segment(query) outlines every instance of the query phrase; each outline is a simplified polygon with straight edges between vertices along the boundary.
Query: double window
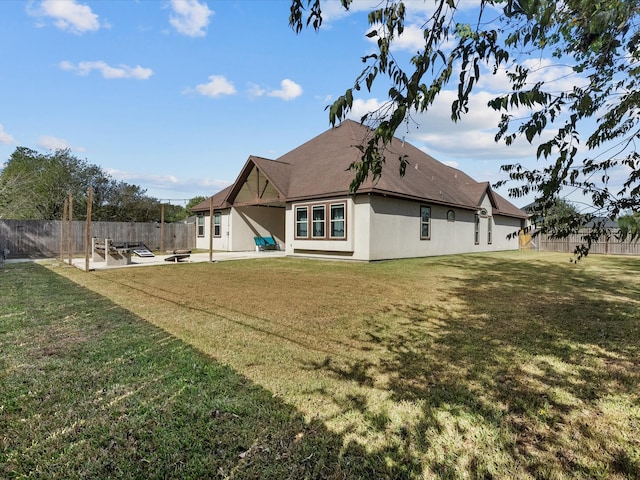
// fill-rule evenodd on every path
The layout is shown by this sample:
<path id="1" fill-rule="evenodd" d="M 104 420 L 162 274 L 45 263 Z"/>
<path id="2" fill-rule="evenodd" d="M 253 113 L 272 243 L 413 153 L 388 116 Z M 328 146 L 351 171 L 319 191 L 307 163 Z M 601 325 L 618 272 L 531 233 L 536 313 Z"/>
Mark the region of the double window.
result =
<path id="1" fill-rule="evenodd" d="M 421 206 L 420 209 L 421 222 L 420 239 L 422 240 L 426 240 L 430 239 L 430 229 L 431 211 L 431 207 Z"/>
<path id="2" fill-rule="evenodd" d="M 319 206 L 312 206 L 312 238 L 325 238 L 325 208 L 324 204 Z"/>
<path id="3" fill-rule="evenodd" d="M 197 236 L 200 237 L 204 237 L 205 233 L 205 223 L 204 216 L 202 215 L 198 215 L 197 218 Z"/>
<path id="4" fill-rule="evenodd" d="M 295 237 L 299 239 L 346 239 L 346 203 L 324 203 L 304 206 L 297 206 L 294 208 L 295 222 Z"/>
<path id="5" fill-rule="evenodd" d="M 295 236 L 299 238 L 308 238 L 308 207 L 296 207 L 295 211 L 296 219 L 296 227 Z"/>
<path id="6" fill-rule="evenodd" d="M 220 212 L 216 212 L 215 214 L 214 212 L 214 218 L 213 233 L 214 237 L 221 237 L 221 214 Z"/>

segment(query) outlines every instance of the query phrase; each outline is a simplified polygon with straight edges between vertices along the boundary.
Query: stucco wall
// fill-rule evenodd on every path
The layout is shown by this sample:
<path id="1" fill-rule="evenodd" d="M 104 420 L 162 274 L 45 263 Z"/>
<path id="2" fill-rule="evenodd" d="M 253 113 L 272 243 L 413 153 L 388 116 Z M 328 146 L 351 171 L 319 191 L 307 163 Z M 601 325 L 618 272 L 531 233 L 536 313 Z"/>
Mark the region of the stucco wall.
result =
<path id="1" fill-rule="evenodd" d="M 370 200 L 372 213 L 370 230 L 371 234 L 371 260 L 398 258 L 405 258 L 475 252 L 518 249 L 518 239 L 506 240 L 507 234 L 516 231 L 520 224 L 520 220 L 503 217 L 490 217 L 491 207 L 488 199 L 482 202 L 482 207 L 488 210 L 489 215 L 479 217 L 479 243 L 475 244 L 475 211 L 463 209 L 378 196 L 371 196 Z M 428 240 L 420 239 L 420 205 L 431 207 L 430 236 Z M 492 244 L 488 243 L 488 221 L 492 221 Z M 454 210 L 455 220 L 451 221 L 446 218 L 448 210 Z"/>
<path id="2" fill-rule="evenodd" d="M 328 256 L 337 256 L 347 258 L 353 258 L 353 254 L 356 249 L 357 238 L 361 238 L 357 231 L 357 225 L 362 223 L 361 214 L 357 210 L 352 198 L 339 198 L 320 202 L 330 204 L 345 203 L 346 230 L 346 238 L 342 239 L 325 239 L 321 240 L 313 239 L 295 239 L 295 227 L 294 208 L 297 206 L 308 206 L 317 205 L 319 202 L 302 202 L 288 205 L 286 213 L 286 251 L 288 255 L 299 255 L 324 257 Z"/>
<path id="3" fill-rule="evenodd" d="M 284 244 L 287 255 L 295 255 L 325 258 L 342 258 L 357 260 L 376 260 L 419 257 L 451 254 L 518 249 L 518 238 L 507 239 L 507 235 L 516 232 L 520 226 L 520 219 L 500 216 L 491 216 L 491 206 L 488 198 L 483 199 L 482 207 L 487 209 L 489 215 L 480 217 L 478 243 L 475 243 L 475 210 L 455 208 L 380 196 L 359 195 L 354 198 L 329 199 L 326 203 L 346 203 L 346 238 L 342 240 L 327 240 L 295 239 L 294 206 L 303 205 L 311 206 L 323 202 L 305 202 L 287 205 L 286 209 L 257 207 L 232 208 L 230 215 L 222 216 L 222 239 L 214 239 L 214 249 L 239 251 L 255 249 L 253 236 L 273 235 L 279 243 Z M 431 207 L 430 237 L 427 241 L 420 238 L 420 205 Z M 492 222 L 492 243 L 488 242 L 488 222 Z M 451 221 L 446 215 L 449 210 L 454 210 L 455 220 Z M 208 248 L 208 239 L 199 239 L 204 246 L 198 248 Z M 224 245 L 227 230 L 231 232 Z M 208 218 L 207 216 L 206 232 L 208 236 Z"/>
<path id="4" fill-rule="evenodd" d="M 247 207 L 235 207 L 231 209 L 229 243 L 231 251 L 246 251 L 255 249 L 254 236 L 273 236 L 278 244 L 283 244 L 285 239 L 285 209 L 277 207 L 262 207 L 251 206 Z"/>
<path id="5" fill-rule="evenodd" d="M 229 234 L 228 236 L 230 221 L 230 210 L 221 211 L 221 237 L 213 237 L 213 250 L 226 251 L 230 250 L 229 245 Z M 204 236 L 200 237 L 196 236 L 196 247 L 198 249 L 208 250 L 210 246 L 209 240 L 210 224 L 210 218 L 207 213 L 204 217 Z M 196 234 L 197 236 L 197 219 L 196 221 Z"/>
<path id="6" fill-rule="evenodd" d="M 279 244 L 284 244 L 284 224 L 285 220 L 284 208 L 272 207 L 237 207 L 221 212 L 221 236 L 213 238 L 213 249 L 220 251 L 249 251 L 255 249 L 254 236 L 273 236 Z M 205 236 L 196 238 L 196 248 L 209 250 L 210 217 L 204 215 L 205 225 Z"/>

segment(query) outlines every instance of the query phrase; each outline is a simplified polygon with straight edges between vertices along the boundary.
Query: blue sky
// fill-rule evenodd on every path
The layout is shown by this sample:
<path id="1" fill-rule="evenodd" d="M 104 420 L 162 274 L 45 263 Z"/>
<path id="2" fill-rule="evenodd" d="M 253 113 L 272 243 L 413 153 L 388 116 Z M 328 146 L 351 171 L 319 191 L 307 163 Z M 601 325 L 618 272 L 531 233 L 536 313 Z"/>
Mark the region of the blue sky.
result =
<path id="1" fill-rule="evenodd" d="M 330 128 L 326 106 L 350 87 L 362 68 L 360 58 L 374 50 L 367 36 L 366 12 L 379 1 L 357 0 L 348 15 L 335 1 L 324 3 L 325 24 L 319 33 L 308 29 L 297 35 L 288 26 L 290 0 L 238 0 L 119 0 L 107 1 L 49 0 L 28 1 L 4 0 L 0 2 L 0 160 L 6 161 L 18 145 L 44 151 L 64 148 L 109 172 L 115 178 L 144 187 L 149 195 L 175 203 L 199 195 L 210 195 L 233 182 L 250 154 L 274 159 Z M 500 178 L 499 165 L 512 162 L 530 162 L 536 148 L 522 143 L 508 148 L 493 141 L 498 115 L 486 108 L 486 102 L 506 85 L 504 76 L 486 77 L 471 101 L 471 114 L 455 126 L 449 120 L 452 92 L 444 92 L 431 114 L 418 116 L 419 127 L 403 133 L 408 141 L 440 160 L 461 169 L 479 181 L 495 181 Z M 422 35 L 418 26 L 432 2 L 414 1 L 411 5 L 408 26 L 394 53 L 401 59 L 416 51 Z M 385 98 L 388 84 L 383 82 L 372 93 L 362 92 L 355 102 L 352 118 L 357 119 L 368 109 L 377 107 Z M 560 67 L 549 65 L 540 74 L 552 79 L 564 78 Z M 527 201 L 521 199 L 513 202 L 520 207 Z"/>

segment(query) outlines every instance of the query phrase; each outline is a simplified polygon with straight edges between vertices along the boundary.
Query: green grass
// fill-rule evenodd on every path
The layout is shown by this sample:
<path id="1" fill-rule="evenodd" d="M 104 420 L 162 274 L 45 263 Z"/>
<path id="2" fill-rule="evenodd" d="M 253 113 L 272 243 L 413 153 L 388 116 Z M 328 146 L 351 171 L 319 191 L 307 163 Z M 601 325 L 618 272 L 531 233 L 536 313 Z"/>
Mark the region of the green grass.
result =
<path id="1" fill-rule="evenodd" d="M 86 273 L 59 265 L 10 264 L 0 276 L 3 295 L 0 305 L 0 477 L 21 478 L 640 478 L 640 258 L 591 256 L 574 266 L 565 255 L 514 252 L 361 264 L 290 259 L 279 259 L 142 267 Z"/>

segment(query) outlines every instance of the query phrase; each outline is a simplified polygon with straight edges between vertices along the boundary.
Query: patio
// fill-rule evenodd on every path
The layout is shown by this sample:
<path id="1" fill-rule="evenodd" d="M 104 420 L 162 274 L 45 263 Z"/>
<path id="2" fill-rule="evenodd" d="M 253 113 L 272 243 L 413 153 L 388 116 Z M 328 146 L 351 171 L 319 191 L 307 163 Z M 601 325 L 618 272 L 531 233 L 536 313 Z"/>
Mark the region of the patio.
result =
<path id="1" fill-rule="evenodd" d="M 170 253 L 163 255 L 157 255 L 153 257 L 138 257 L 133 255 L 131 264 L 118 266 L 106 265 L 106 262 L 95 262 L 90 259 L 89 264 L 89 271 L 119 268 L 125 268 L 156 265 L 171 265 L 180 264 L 209 262 L 209 251 L 202 253 L 191 253 L 188 259 L 184 259 L 178 262 L 164 260 L 175 255 Z M 245 251 L 243 252 L 213 252 L 213 262 L 258 258 L 264 258 L 285 257 L 285 251 Z M 84 258 L 73 258 L 72 265 L 82 270 L 85 270 L 86 262 Z"/>

